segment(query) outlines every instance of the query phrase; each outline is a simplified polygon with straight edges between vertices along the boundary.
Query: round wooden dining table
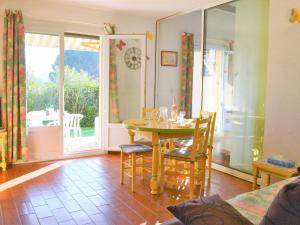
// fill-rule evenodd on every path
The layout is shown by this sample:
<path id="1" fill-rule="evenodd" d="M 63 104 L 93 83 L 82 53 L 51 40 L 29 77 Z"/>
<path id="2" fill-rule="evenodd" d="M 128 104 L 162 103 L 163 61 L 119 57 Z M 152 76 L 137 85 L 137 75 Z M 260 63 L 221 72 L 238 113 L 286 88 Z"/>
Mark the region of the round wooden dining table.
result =
<path id="1" fill-rule="evenodd" d="M 162 140 L 177 138 L 191 137 L 194 132 L 195 123 L 191 123 L 187 125 L 183 125 L 181 126 L 175 123 L 169 122 L 171 121 L 165 122 L 160 122 L 156 120 L 131 119 L 123 121 L 123 126 L 128 129 L 128 133 L 130 138 L 130 143 L 133 144 L 135 143 L 135 136 L 137 132 L 139 135 L 151 140 L 153 148 L 152 157 L 152 175 L 150 183 L 151 194 L 160 194 L 159 181 L 159 176 L 158 172 L 159 168 L 160 143 L 159 141 Z"/>

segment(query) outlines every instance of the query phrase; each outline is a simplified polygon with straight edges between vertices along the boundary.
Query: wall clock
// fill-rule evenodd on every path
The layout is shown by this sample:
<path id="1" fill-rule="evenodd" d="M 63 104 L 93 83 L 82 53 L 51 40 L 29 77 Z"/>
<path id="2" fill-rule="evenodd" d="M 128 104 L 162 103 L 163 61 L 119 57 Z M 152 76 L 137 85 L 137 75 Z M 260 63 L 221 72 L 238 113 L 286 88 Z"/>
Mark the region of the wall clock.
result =
<path id="1" fill-rule="evenodd" d="M 135 47 L 131 47 L 125 52 L 124 59 L 125 63 L 129 69 L 136 70 L 140 68 L 141 66 L 141 50 Z"/>

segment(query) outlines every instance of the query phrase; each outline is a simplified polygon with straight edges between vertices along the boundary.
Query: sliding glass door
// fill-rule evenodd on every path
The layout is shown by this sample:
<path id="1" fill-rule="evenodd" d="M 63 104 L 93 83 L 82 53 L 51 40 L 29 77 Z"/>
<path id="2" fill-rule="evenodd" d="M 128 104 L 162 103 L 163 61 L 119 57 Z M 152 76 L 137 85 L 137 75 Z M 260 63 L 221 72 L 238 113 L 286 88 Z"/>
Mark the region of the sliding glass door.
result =
<path id="1" fill-rule="evenodd" d="M 202 108 L 206 111 L 217 111 L 217 116 L 214 149 L 213 161 L 218 164 L 245 172 L 250 173 L 251 169 L 252 160 L 257 160 L 262 154 L 263 145 L 265 102 L 265 95 L 267 68 L 267 64 L 268 0 L 239 0 L 212 8 L 205 10 L 204 60 L 203 73 L 203 102 Z"/>
<path id="2" fill-rule="evenodd" d="M 64 133 L 64 149 L 66 153 L 72 153 L 90 150 L 98 150 L 100 147 L 100 130 L 99 107 L 99 96 L 100 81 L 99 77 L 100 73 L 100 41 L 99 36 L 93 36 L 70 34 L 65 34 L 64 37 L 64 111 L 63 115 Z"/>
<path id="3" fill-rule="evenodd" d="M 26 51 L 25 49 L 26 56 L 27 86 L 27 127 L 39 127 L 56 126 L 60 124 L 59 117 L 59 84 L 60 73 L 54 67 L 55 62 L 59 61 L 60 57 L 59 50 L 59 36 L 54 35 L 42 34 L 26 33 L 25 37 Z M 52 74 L 56 73 L 56 79 L 52 79 Z"/>
<path id="4" fill-rule="evenodd" d="M 55 80 L 51 79 L 51 74 L 54 72 L 53 67 L 55 61 L 60 60 L 60 39 L 59 35 L 55 35 L 34 33 L 25 33 L 25 48 L 27 83 L 26 87 L 27 91 L 26 101 L 27 103 L 27 128 L 29 155 L 30 160 L 40 160 L 55 159 L 62 156 L 61 145 L 62 147 L 62 138 L 60 114 L 60 95 L 61 75 L 59 71 L 56 73 L 57 79 Z"/>

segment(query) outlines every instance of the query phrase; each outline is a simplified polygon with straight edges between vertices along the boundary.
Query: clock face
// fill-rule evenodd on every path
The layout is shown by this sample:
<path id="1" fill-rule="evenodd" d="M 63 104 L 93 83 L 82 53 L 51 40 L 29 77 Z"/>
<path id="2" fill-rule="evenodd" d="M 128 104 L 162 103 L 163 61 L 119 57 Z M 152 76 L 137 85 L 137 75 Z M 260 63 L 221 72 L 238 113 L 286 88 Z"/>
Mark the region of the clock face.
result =
<path id="1" fill-rule="evenodd" d="M 125 63 L 129 69 L 136 70 L 140 68 L 141 66 L 141 50 L 135 47 L 131 47 L 125 52 L 124 59 Z"/>

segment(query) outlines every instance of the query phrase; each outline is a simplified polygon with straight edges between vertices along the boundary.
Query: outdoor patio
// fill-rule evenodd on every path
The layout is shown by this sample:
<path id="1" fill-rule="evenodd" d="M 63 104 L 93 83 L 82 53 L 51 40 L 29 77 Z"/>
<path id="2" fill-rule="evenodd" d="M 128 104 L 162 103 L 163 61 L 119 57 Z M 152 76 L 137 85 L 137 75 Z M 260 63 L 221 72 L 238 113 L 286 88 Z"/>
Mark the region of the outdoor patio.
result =
<path id="1" fill-rule="evenodd" d="M 81 135 L 80 137 L 76 137 L 72 131 L 70 137 L 66 137 L 64 138 L 64 142 L 65 152 L 70 154 L 89 150 L 95 150 L 99 149 L 99 136 L 95 134 L 95 129 L 92 127 L 85 127 L 81 128 Z"/>

